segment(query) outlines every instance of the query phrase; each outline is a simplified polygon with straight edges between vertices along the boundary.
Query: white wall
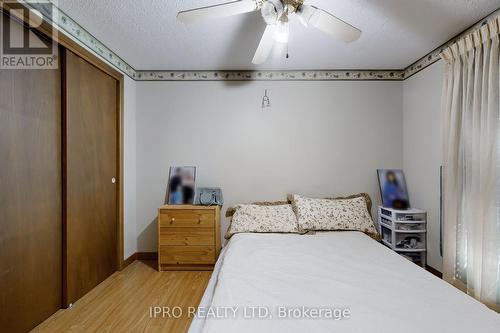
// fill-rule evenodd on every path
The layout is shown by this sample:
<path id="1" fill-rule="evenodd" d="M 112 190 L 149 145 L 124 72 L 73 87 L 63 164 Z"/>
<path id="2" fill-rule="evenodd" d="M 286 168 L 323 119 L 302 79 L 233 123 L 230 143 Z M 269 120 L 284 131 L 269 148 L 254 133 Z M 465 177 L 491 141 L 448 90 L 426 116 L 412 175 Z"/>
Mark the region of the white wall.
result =
<path id="1" fill-rule="evenodd" d="M 136 176 L 137 172 L 136 167 L 136 82 L 125 75 L 124 84 L 124 260 L 137 251 L 136 212 Z"/>
<path id="2" fill-rule="evenodd" d="M 440 254 L 440 191 L 439 170 L 441 163 L 441 154 L 442 144 L 440 118 L 441 95 L 444 67 L 443 62 L 439 61 L 410 78 L 404 81 L 403 116 L 404 121 L 403 130 L 403 164 L 406 176 L 412 206 L 428 210 L 428 264 L 438 270 L 442 270 L 442 258 Z"/>
<path id="3" fill-rule="evenodd" d="M 283 200 L 287 193 L 299 193 L 319 197 L 363 192 L 369 192 L 376 204 L 380 201 L 375 172 L 377 168 L 402 168 L 403 82 L 373 82 L 136 82 L 137 90 L 137 227 L 138 251 L 156 251 L 156 216 L 158 207 L 164 203 L 170 165 L 194 165 L 198 167 L 197 186 L 222 186 L 226 203 L 224 210 L 232 204 L 265 200 Z M 268 89 L 272 107 L 263 111 L 260 106 L 264 89 Z M 224 219 L 223 232 L 228 225 Z"/>

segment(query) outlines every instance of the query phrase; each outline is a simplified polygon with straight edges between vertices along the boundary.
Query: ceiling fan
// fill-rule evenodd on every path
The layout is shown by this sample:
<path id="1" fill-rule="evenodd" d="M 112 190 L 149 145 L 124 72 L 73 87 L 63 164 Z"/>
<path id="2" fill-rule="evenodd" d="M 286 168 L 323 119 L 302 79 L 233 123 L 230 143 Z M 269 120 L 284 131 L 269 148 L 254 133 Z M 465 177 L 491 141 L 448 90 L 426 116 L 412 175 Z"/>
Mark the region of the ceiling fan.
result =
<path id="1" fill-rule="evenodd" d="M 267 25 L 253 59 L 253 64 L 261 64 L 266 61 L 273 47 L 274 42 L 283 43 L 288 43 L 289 33 L 289 16 L 293 14 L 297 15 L 301 23 L 306 27 L 311 26 L 329 34 L 345 42 L 351 42 L 357 40 L 361 35 L 361 30 L 351 25 L 323 10 L 310 5 L 304 5 L 304 0 L 241 0 L 179 12 L 177 16 L 178 20 L 184 23 L 194 23 L 206 20 L 231 16 L 260 10 L 263 18 Z"/>

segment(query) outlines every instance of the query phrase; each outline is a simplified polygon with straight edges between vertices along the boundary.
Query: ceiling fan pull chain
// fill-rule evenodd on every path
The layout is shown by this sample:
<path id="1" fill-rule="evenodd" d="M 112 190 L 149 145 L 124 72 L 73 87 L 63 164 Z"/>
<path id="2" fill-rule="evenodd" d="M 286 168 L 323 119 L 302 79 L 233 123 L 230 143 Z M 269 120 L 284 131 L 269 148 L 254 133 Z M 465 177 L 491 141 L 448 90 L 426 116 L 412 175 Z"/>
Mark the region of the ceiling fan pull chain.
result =
<path id="1" fill-rule="evenodd" d="M 287 42 L 286 45 L 286 59 L 289 59 L 289 42 Z M 290 35 L 290 32 L 289 33 Z"/>

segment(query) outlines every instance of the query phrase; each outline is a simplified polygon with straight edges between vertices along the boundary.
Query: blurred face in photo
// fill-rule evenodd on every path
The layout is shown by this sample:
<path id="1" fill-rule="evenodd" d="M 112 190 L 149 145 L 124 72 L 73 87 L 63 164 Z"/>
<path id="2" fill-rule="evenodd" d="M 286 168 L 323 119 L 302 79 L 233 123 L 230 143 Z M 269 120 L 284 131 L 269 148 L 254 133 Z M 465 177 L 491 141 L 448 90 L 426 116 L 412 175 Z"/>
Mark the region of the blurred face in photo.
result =
<path id="1" fill-rule="evenodd" d="M 387 182 L 392 183 L 397 183 L 397 180 L 395 175 L 394 172 L 390 171 L 388 172 L 387 172 L 386 176 Z"/>

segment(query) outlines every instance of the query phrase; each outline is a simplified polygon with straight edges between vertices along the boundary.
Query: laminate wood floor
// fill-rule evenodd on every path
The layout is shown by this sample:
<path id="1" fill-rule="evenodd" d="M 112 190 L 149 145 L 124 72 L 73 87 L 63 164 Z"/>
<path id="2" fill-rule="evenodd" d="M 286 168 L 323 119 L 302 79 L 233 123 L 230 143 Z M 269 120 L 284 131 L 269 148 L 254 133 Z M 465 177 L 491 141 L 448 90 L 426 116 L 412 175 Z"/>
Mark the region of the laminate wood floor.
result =
<path id="1" fill-rule="evenodd" d="M 122 271 L 115 273 L 78 301 L 69 309 L 62 309 L 35 328 L 32 332 L 42 333 L 76 332 L 80 333 L 103 332 L 157 332 L 180 333 L 187 332 L 191 321 L 187 313 L 188 307 L 197 307 L 210 278 L 212 272 L 179 272 L 175 271 L 159 272 L 154 268 L 155 262 L 149 262 L 135 261 Z M 151 316 L 151 307 L 164 307 L 168 308 L 179 307 L 183 310 L 183 315 L 179 319 L 161 315 Z"/>

